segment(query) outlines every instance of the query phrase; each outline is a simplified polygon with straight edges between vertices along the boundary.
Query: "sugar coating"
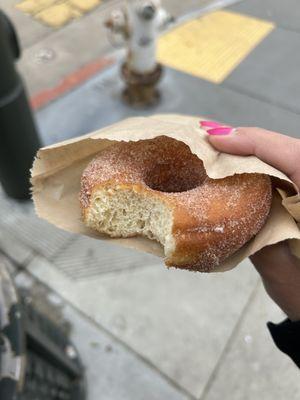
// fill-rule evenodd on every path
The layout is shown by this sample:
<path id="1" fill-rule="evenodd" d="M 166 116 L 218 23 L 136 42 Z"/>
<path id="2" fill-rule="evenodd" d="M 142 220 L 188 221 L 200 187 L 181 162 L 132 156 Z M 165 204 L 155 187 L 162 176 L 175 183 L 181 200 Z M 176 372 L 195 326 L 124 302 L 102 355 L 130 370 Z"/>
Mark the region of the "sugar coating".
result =
<path id="1" fill-rule="evenodd" d="M 271 201 L 271 187 L 269 177 L 258 174 L 242 174 L 214 180 L 208 177 L 201 160 L 191 152 L 187 145 L 169 137 L 162 136 L 154 139 L 135 142 L 120 142 L 105 149 L 93 160 L 89 164 L 83 173 L 81 183 L 80 203 L 83 210 L 89 207 L 93 190 L 97 185 L 110 184 L 116 185 L 120 184 L 143 185 L 149 190 L 160 194 L 173 210 L 173 233 L 178 253 L 192 260 L 176 266 L 193 270 L 211 271 L 253 237 L 263 226 L 269 212 Z"/>
<path id="2" fill-rule="evenodd" d="M 207 177 L 202 161 L 192 154 L 188 146 L 183 143 L 167 137 L 159 137 L 152 140 L 146 140 L 135 142 L 120 142 L 105 149 L 89 164 L 83 173 L 81 182 L 82 186 L 82 191 L 80 197 L 81 204 L 84 208 L 88 206 L 93 186 L 112 180 L 117 184 L 122 183 L 138 184 L 143 182 L 155 190 L 162 190 L 165 192 L 182 192 L 200 185 Z"/>

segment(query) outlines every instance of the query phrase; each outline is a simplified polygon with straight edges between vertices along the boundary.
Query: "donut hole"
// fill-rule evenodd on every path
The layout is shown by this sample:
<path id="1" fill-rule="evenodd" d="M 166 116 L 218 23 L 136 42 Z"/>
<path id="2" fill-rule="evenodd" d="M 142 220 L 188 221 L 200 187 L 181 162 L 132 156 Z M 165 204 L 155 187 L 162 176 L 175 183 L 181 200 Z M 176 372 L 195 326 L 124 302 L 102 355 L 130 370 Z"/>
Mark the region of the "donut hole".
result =
<path id="1" fill-rule="evenodd" d="M 182 192 L 188 191 L 197 187 L 203 183 L 206 177 L 205 171 L 201 160 L 197 159 L 196 163 L 193 164 L 193 168 L 192 169 L 190 163 L 185 162 L 180 165 L 175 161 L 159 163 L 152 169 L 147 174 L 145 178 L 145 184 L 150 188 L 156 191 L 171 193 Z"/>

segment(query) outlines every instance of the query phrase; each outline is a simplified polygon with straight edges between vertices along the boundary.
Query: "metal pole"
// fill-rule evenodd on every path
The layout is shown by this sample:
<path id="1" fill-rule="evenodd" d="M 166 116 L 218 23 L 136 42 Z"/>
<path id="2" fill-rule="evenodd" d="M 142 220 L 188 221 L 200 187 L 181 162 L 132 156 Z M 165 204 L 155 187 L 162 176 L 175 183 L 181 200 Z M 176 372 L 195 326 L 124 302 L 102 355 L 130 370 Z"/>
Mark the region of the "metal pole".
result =
<path id="1" fill-rule="evenodd" d="M 9 19 L 0 11 L 0 180 L 5 191 L 10 197 L 17 199 L 30 199 L 30 170 L 35 155 L 40 146 L 40 142 L 24 86 L 20 77 L 15 68 L 14 62 L 20 55 L 20 51 L 17 38 L 16 33 Z"/>

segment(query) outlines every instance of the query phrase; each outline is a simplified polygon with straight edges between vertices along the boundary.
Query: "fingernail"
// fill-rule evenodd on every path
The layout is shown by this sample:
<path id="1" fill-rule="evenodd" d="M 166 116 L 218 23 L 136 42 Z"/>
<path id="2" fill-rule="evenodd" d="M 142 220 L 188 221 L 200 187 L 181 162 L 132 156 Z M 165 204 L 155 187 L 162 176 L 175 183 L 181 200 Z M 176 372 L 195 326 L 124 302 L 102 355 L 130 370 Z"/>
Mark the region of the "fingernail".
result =
<path id="1" fill-rule="evenodd" d="M 200 126 L 202 127 L 213 128 L 217 128 L 223 126 L 219 123 L 214 121 L 200 121 Z"/>
<path id="2" fill-rule="evenodd" d="M 234 131 L 235 130 L 231 127 L 219 127 L 221 128 L 216 128 L 207 130 L 207 133 L 210 135 L 228 135 Z"/>

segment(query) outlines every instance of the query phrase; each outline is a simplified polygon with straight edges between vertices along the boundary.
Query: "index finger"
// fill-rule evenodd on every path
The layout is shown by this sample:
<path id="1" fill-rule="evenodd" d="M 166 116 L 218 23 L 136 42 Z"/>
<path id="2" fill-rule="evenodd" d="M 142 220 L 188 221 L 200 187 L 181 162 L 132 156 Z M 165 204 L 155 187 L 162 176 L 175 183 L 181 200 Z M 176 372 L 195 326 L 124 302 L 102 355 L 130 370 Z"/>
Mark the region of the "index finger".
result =
<path id="1" fill-rule="evenodd" d="M 227 135 L 223 135 L 209 136 L 209 141 L 214 147 L 220 151 L 232 154 L 241 155 L 255 155 L 263 161 L 282 171 L 284 173 L 300 188 L 300 140 L 281 134 L 263 129 L 250 127 L 239 127 L 231 133 Z"/>

